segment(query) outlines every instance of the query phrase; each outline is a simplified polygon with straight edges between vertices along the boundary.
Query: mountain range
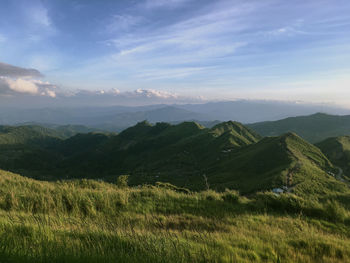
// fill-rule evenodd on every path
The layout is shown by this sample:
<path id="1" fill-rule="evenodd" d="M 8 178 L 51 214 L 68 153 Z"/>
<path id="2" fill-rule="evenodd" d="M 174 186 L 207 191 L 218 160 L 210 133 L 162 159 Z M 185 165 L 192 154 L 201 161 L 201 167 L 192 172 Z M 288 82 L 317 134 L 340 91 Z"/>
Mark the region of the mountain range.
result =
<path id="1" fill-rule="evenodd" d="M 347 188 L 346 184 L 334 177 L 338 170 L 337 165 L 329 151 L 311 144 L 291 131 L 278 136 L 264 137 L 240 123 L 231 121 L 220 123 L 211 128 L 207 128 L 195 122 L 185 122 L 174 125 L 166 123 L 151 124 L 144 121 L 117 134 L 100 132 L 80 133 L 68 137 L 64 128 L 53 129 L 34 126 L 2 127 L 0 131 L 0 165 L 2 169 L 13 171 L 34 178 L 51 180 L 81 178 L 94 178 L 113 182 L 122 174 L 130 175 L 131 185 L 154 184 L 159 181 L 166 182 L 193 190 L 200 190 L 208 188 L 223 190 L 227 188 L 236 189 L 243 193 L 249 193 L 286 187 L 301 195 L 311 191 L 316 196 L 328 191 L 344 192 Z"/>

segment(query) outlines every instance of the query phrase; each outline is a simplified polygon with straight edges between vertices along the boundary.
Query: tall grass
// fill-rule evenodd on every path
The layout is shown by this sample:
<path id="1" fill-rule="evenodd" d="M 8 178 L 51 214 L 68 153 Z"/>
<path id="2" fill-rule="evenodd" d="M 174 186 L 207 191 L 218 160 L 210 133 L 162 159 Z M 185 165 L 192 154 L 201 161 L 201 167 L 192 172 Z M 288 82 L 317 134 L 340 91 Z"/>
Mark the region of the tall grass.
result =
<path id="1" fill-rule="evenodd" d="M 66 181 L 51 183 L 37 181 L 9 173 L 0 172 L 0 262 L 345 262 L 350 261 L 350 227 L 349 212 L 339 200 L 319 201 L 309 200 L 289 194 L 279 196 L 269 193 L 260 193 L 248 198 L 240 196 L 238 192 L 228 190 L 222 193 L 209 190 L 195 193 L 166 184 L 133 188 L 89 180 Z"/>

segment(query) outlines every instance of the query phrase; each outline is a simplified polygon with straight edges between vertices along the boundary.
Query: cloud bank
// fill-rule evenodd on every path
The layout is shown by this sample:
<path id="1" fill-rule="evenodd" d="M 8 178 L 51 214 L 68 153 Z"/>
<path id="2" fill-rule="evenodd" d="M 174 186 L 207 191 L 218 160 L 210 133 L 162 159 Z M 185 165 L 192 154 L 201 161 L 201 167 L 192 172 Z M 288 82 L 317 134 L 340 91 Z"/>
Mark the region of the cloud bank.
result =
<path id="1" fill-rule="evenodd" d="M 71 107 L 80 106 L 108 106 L 119 105 L 132 106 L 156 104 L 185 103 L 201 102 L 204 98 L 198 98 L 182 96 L 172 92 L 153 89 L 137 89 L 133 91 L 121 91 L 118 89 L 109 89 L 91 90 L 83 89 L 70 91 L 65 89 L 61 89 L 55 85 L 41 79 L 44 77 L 39 70 L 19 67 L 4 63 L 0 63 L 0 104 L 3 106 L 28 107 L 46 107 L 53 106 L 62 107 L 67 106 Z"/>
<path id="2" fill-rule="evenodd" d="M 39 71 L 35 69 L 31 69 L 23 68 L 15 66 L 0 62 L 0 96 L 13 96 L 15 97 L 20 94 L 34 95 L 41 96 L 45 96 L 53 98 L 56 97 L 56 91 L 55 93 L 56 86 L 46 82 L 40 80 L 43 76 Z"/>
<path id="3" fill-rule="evenodd" d="M 43 77 L 43 76 L 38 70 L 34 69 L 30 69 L 18 67 L 8 64 L 0 62 L 0 77 L 8 77 L 12 78 L 27 77 L 35 78 L 36 77 Z"/>
<path id="4" fill-rule="evenodd" d="M 137 89 L 133 91 L 121 91 L 117 89 L 110 89 L 108 90 L 99 90 L 95 91 L 85 90 L 80 90 L 69 93 L 61 93 L 57 95 L 56 102 L 61 105 L 74 106 L 112 106 L 116 105 L 129 106 L 139 106 L 156 104 L 195 103 L 203 102 L 206 100 L 201 97 L 189 97 L 166 91 L 151 89 Z"/>

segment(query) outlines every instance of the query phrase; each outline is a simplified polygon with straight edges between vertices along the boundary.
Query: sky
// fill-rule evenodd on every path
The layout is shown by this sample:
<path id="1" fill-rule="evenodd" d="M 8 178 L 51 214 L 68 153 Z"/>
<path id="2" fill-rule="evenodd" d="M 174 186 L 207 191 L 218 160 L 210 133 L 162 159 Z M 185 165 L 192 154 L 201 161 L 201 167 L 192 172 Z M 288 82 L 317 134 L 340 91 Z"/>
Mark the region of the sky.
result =
<path id="1" fill-rule="evenodd" d="M 182 103 L 217 100 L 252 99 L 279 100 L 291 100 L 316 103 L 332 103 L 350 108 L 350 2 L 346 0 L 214 0 L 41 0 L 1 0 L 0 7 L 0 102 L 22 103 L 55 102 L 67 99 L 77 102 L 108 101 L 115 104 Z"/>

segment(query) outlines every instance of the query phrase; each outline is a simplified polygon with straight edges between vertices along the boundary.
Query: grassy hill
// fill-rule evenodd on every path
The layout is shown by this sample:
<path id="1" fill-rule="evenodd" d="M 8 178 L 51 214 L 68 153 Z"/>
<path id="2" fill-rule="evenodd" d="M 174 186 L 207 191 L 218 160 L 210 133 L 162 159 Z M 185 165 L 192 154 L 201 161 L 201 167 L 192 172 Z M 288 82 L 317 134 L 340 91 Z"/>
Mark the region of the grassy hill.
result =
<path id="1" fill-rule="evenodd" d="M 336 189 L 341 192 L 346 191 L 346 186 L 333 178 L 327 173 L 336 171 L 334 167 L 318 148 L 292 133 L 276 137 L 262 138 L 239 123 L 231 122 L 222 123 L 211 128 L 207 129 L 193 122 L 189 122 L 176 125 L 161 123 L 154 125 L 144 122 L 126 130 L 117 136 L 111 136 L 93 149 L 66 159 L 59 166 L 72 177 L 103 178 L 107 180 L 116 180 L 119 174 L 131 174 L 130 182 L 134 185 L 142 183 L 150 183 L 154 184 L 158 181 L 170 182 L 178 186 L 185 187 L 195 190 L 203 190 L 209 184 L 211 188 L 223 191 L 225 188 L 238 189 L 243 193 L 247 193 L 270 189 L 277 187 L 288 186 L 301 195 L 311 190 L 315 196 Z"/>
<path id="2" fill-rule="evenodd" d="M 77 135 L 78 131 L 84 132 L 90 129 L 79 126 L 58 126 L 54 128 L 48 128 L 36 125 L 24 125 L 22 126 L 0 126 L 0 167 L 4 169 L 13 170 L 20 172 L 25 171 L 26 175 L 31 176 L 36 174 L 36 171 L 43 171 L 49 173 L 56 169 L 56 165 L 63 157 L 61 152 L 69 154 L 79 151 L 83 151 L 89 148 L 90 145 L 95 143 L 93 133 L 85 141 L 79 138 L 85 137 L 83 133 Z M 75 139 L 68 139 L 71 135 L 75 135 Z M 48 178 L 42 174 L 41 174 L 41 178 Z"/>
<path id="3" fill-rule="evenodd" d="M 260 134 L 264 136 L 277 136 L 289 132 L 293 132 L 297 134 L 306 140 L 313 143 L 319 142 L 329 137 L 333 137 L 350 134 L 350 115 L 341 116 L 335 115 L 331 115 L 319 113 L 307 116 L 292 117 L 276 121 L 262 122 L 246 125 L 251 128 Z"/>
<path id="4" fill-rule="evenodd" d="M 51 147 L 57 144 L 63 139 L 60 133 L 54 130 L 38 126 L 19 126 L 15 127 L 11 126 L 0 126 L 0 167 L 4 169 L 10 169 L 19 171 L 23 169 L 27 171 L 38 169 L 42 170 L 45 169 L 50 169 L 56 161 L 56 154 L 46 149 L 47 147 Z"/>
<path id="5" fill-rule="evenodd" d="M 95 133 L 99 132 L 102 133 L 107 133 L 100 129 L 94 128 L 93 128 L 82 125 L 53 125 L 48 128 L 54 129 L 57 133 L 58 132 L 60 136 L 64 138 L 68 138 L 78 134 Z"/>
<path id="6" fill-rule="evenodd" d="M 218 124 L 211 128 L 206 128 L 194 122 L 186 122 L 175 125 L 164 123 L 153 125 L 145 121 L 123 131 L 119 135 L 95 133 L 81 134 L 40 147 L 26 149 L 27 145 L 16 145 L 17 149 L 13 155 L 13 145 L 3 151 L 12 152 L 10 155 L 3 155 L 0 159 L 0 167 L 31 177 L 50 180 L 74 178 L 94 178 L 114 182 L 120 175 L 129 174 L 131 186 L 145 183 L 154 184 L 159 181 L 169 182 L 180 187 L 185 187 L 194 190 L 203 190 L 209 186 L 213 189 L 223 191 L 227 188 L 236 189 L 244 193 L 250 193 L 262 190 L 269 190 L 275 187 L 287 186 L 300 195 L 305 195 L 310 191 L 315 195 L 321 195 L 325 192 L 335 190 L 343 193 L 346 186 L 332 177 L 328 173 L 336 170 L 318 148 L 308 143 L 293 133 L 288 133 L 283 136 L 262 138 L 252 130 L 239 123 L 230 121 Z"/>
<path id="7" fill-rule="evenodd" d="M 62 135 L 57 131 L 39 126 L 0 126 L 0 145 L 4 145 L 27 144 L 36 144 L 36 145 L 48 142 L 48 138 L 54 139 L 62 138 Z"/>
<path id="8" fill-rule="evenodd" d="M 226 154 L 222 161 L 211 167 L 210 171 L 212 175 L 209 179 L 216 185 L 221 186 L 221 190 L 225 187 L 237 189 L 244 193 L 253 191 L 270 189 L 274 187 L 288 186 L 294 192 L 300 195 L 304 195 L 311 194 L 315 196 L 320 195 L 326 191 L 332 192 L 336 189 L 341 192 L 347 191 L 347 187 L 330 176 L 326 171 L 334 171 L 333 166 L 318 148 L 308 143 L 293 133 L 289 133 L 278 137 L 268 137 L 261 140 L 257 144 L 252 144 L 244 148 L 239 151 Z"/>
<path id="9" fill-rule="evenodd" d="M 75 135 L 79 134 L 83 134 L 95 132 L 99 132 L 98 130 L 84 126 L 80 125 L 64 125 L 64 126 L 44 124 L 22 124 L 24 125 L 12 126 L 0 126 L 0 145 L 29 144 L 34 144 L 49 143 L 50 139 L 54 140 L 61 139 L 66 139 Z"/>
<path id="10" fill-rule="evenodd" d="M 349 192 L 335 195 L 326 194 L 316 200 L 291 194 L 283 194 L 279 196 L 266 192 L 244 197 L 233 191 L 218 193 L 211 190 L 200 192 L 180 192 L 169 184 L 145 185 L 134 188 L 90 180 L 80 180 L 53 182 L 38 181 L 0 170 L 0 257 L 3 262 L 143 262 L 297 262 L 350 262 L 350 233 Z"/>
<path id="11" fill-rule="evenodd" d="M 154 183 L 159 180 L 170 182 L 179 185 L 202 190 L 205 186 L 203 176 L 208 166 L 215 162 L 226 151 L 233 151 L 258 141 L 261 137 L 238 123 L 230 122 L 217 125 L 210 130 L 194 122 L 186 122 L 176 125 L 161 123 L 153 125 L 146 122 L 142 122 L 124 131 L 117 136 L 112 136 L 106 141 L 98 145 L 93 149 L 81 153 L 70 158 L 66 158 L 58 167 L 68 172 L 72 177 L 97 176 L 114 181 L 119 174 L 131 174 L 131 183 Z"/>
<path id="12" fill-rule="evenodd" d="M 24 175 L 53 181 L 39 181 L 0 170 L 0 261 L 11 262 L 230 262 L 350 262 L 350 187 L 345 183 L 329 174 L 338 172 L 336 166 L 347 162 L 347 152 L 350 145 L 348 137 L 330 139 L 318 145 L 323 151 L 293 133 L 264 138 L 240 123 L 229 121 L 207 128 L 195 122 L 185 122 L 175 125 L 164 123 L 151 124 L 144 121 L 118 134 L 93 133 L 79 134 L 66 138 L 59 131 L 40 127 L 3 127 L 0 136 L 0 167 L 19 172 Z M 289 190 L 279 195 L 271 193 L 272 188 L 284 186 Z M 122 180 L 124 173 L 129 175 L 129 186 Z M 111 182 L 97 181 L 90 178 L 101 179 Z"/>
<path id="13" fill-rule="evenodd" d="M 317 144 L 316 144 L 333 163 L 342 169 L 343 173 L 348 177 L 349 180 L 350 176 L 350 136 L 339 136 L 341 137 L 337 137 L 329 138 Z"/>

